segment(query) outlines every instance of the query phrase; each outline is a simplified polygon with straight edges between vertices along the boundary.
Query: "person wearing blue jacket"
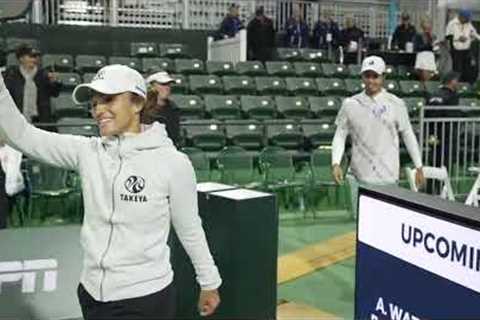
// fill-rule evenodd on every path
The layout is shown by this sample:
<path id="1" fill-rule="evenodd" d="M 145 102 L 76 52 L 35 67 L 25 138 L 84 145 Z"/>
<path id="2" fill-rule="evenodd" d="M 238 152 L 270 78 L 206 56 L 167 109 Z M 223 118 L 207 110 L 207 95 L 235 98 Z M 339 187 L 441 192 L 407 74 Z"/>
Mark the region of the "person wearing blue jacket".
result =
<path id="1" fill-rule="evenodd" d="M 77 86 L 73 93 L 73 100 L 77 103 L 92 102 L 92 115 L 99 126 L 101 137 L 88 137 L 58 134 L 39 129 L 30 124 L 18 110 L 1 77 L 0 82 L 0 138 L 29 157 L 50 165 L 77 171 L 81 178 L 85 212 L 81 233 L 81 242 L 84 252 L 83 267 L 77 292 L 84 319 L 174 319 L 175 301 L 175 289 L 172 283 L 173 275 L 167 238 L 172 224 L 192 262 L 201 291 L 198 306 L 201 315 L 212 315 L 220 301 L 218 289 L 222 281 L 209 249 L 198 212 L 195 175 L 192 165 L 186 155 L 177 150 L 168 136 L 164 125 L 156 122 L 151 125 L 142 125 L 140 121 L 146 101 L 146 84 L 141 74 L 127 66 L 111 65 L 100 69 L 91 82 Z"/>
<path id="2" fill-rule="evenodd" d="M 292 16 L 287 22 L 285 29 L 286 30 L 286 34 L 284 43 L 285 47 L 296 48 L 303 48 L 308 47 L 309 43 L 309 28 L 307 24 L 302 20 L 300 16 L 296 17 L 296 18 Z"/>
<path id="3" fill-rule="evenodd" d="M 337 48 L 339 44 L 340 30 L 337 22 L 333 21 L 333 17 L 329 16 L 326 20 L 319 20 L 315 25 L 313 31 L 313 46 L 318 49 L 328 49 L 327 35 L 330 34 L 331 36 L 331 44 L 333 48 Z"/>
<path id="4" fill-rule="evenodd" d="M 239 5 L 234 4 L 230 7 L 229 12 L 222 22 L 220 28 L 219 32 L 220 38 L 231 38 L 235 36 L 240 30 L 245 28 L 242 22 L 239 17 Z"/>

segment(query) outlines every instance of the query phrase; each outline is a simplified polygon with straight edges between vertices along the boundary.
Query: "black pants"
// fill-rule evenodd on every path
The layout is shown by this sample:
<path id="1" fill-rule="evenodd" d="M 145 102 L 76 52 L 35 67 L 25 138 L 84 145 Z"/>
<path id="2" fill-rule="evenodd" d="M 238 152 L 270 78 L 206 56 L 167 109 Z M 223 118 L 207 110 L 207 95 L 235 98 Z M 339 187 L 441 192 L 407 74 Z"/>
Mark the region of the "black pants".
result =
<path id="1" fill-rule="evenodd" d="M 5 229 L 7 226 L 7 219 L 9 214 L 10 208 L 8 195 L 6 194 L 5 185 L 5 175 L 1 167 L 0 168 L 0 229 Z"/>
<path id="2" fill-rule="evenodd" d="M 460 80 L 463 81 L 469 81 L 469 77 L 471 70 L 470 71 L 471 65 L 471 61 L 470 50 L 457 50 L 453 49 L 451 53 L 452 57 L 452 64 L 453 70 L 461 74 L 461 76 Z"/>
<path id="3" fill-rule="evenodd" d="M 84 320 L 103 319 L 154 319 L 174 319 L 176 305 L 175 301 L 176 295 L 173 283 L 166 288 L 161 291 L 145 296 L 134 298 L 108 302 L 100 302 L 95 300 L 85 289 L 81 283 L 79 284 L 77 292 Z"/>

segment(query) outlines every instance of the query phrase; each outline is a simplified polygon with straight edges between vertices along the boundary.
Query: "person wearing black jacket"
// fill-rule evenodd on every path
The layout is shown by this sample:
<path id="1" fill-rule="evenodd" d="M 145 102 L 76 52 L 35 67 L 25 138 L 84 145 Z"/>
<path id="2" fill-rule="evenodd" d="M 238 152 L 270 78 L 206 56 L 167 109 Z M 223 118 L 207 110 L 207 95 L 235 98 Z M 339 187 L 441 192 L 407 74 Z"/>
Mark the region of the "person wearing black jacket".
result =
<path id="1" fill-rule="evenodd" d="M 264 62 L 272 59 L 272 52 L 275 45 L 275 33 L 272 20 L 264 15 L 264 9 L 263 6 L 256 9 L 255 18 L 250 21 L 247 27 L 247 33 L 248 49 L 251 60 L 258 60 Z"/>
<path id="2" fill-rule="evenodd" d="M 156 104 L 153 106 L 147 106 L 147 109 L 153 111 L 145 114 L 143 119 L 141 119 L 143 124 L 150 124 L 156 121 L 164 124 L 169 138 L 173 141 L 174 145 L 178 148 L 180 143 L 180 110 L 176 104 L 170 99 L 171 90 L 170 86 L 175 80 L 169 76 L 168 72 L 163 71 L 150 75 L 146 80 L 149 87 L 147 94 L 147 104 Z"/>
<path id="3" fill-rule="evenodd" d="M 6 86 L 18 108 L 30 122 L 40 122 L 45 123 L 54 121 L 51 108 L 50 97 L 58 97 L 61 89 L 61 83 L 57 82 L 55 74 L 40 68 L 39 63 L 40 52 L 28 45 L 20 45 L 16 51 L 16 56 L 19 62 L 19 66 L 13 66 L 7 69 L 3 74 Z"/>
<path id="4" fill-rule="evenodd" d="M 364 31 L 357 27 L 353 18 L 354 17 L 346 17 L 346 28 L 340 32 L 340 44 L 344 49 L 344 64 L 355 64 L 356 62 L 358 52 L 361 48 L 360 49 L 361 42 L 364 38 Z"/>
<path id="5" fill-rule="evenodd" d="M 410 18 L 407 13 L 403 13 L 401 17 L 401 24 L 396 28 L 392 37 L 392 48 L 402 50 L 406 50 L 406 42 L 412 42 L 416 34 L 416 30 L 414 26 L 410 24 Z"/>

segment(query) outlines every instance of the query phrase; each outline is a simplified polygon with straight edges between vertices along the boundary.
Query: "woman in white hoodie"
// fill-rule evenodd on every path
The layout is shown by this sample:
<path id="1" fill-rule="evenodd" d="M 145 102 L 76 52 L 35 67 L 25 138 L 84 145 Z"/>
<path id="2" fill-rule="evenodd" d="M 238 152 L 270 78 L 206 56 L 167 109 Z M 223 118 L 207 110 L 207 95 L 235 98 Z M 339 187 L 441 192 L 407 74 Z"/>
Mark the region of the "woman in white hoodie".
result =
<path id="1" fill-rule="evenodd" d="M 145 104 L 146 88 L 144 80 L 140 74 L 132 69 L 121 65 L 112 65 L 101 68 L 91 83 L 78 86 L 73 93 L 74 102 L 81 103 L 92 101 L 92 114 L 99 126 L 101 138 L 92 138 L 57 134 L 41 130 L 30 125 L 18 111 L 1 78 L 0 83 L 0 136 L 5 138 L 9 144 L 30 157 L 52 165 L 78 171 L 81 177 L 85 211 L 81 234 L 81 241 L 84 252 L 84 261 L 78 293 L 84 319 L 112 318 L 119 319 L 174 319 L 175 291 L 172 284 L 173 272 L 170 263 L 170 250 L 167 244 L 170 224 L 174 227 L 194 266 L 198 282 L 201 288 L 198 307 L 201 315 L 209 315 L 214 312 L 220 301 L 217 289 L 221 284 L 221 279 L 209 250 L 198 213 L 195 176 L 191 163 L 185 155 L 177 151 L 162 124 L 155 123 L 147 127 L 140 125 L 140 118 Z"/>

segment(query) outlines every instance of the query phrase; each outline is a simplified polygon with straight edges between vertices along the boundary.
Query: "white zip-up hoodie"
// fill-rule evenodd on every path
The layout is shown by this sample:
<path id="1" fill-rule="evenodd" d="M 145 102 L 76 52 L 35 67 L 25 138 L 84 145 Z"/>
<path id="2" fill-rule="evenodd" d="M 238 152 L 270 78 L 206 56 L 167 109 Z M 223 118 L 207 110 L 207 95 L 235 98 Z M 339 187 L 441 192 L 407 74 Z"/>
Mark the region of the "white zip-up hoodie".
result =
<path id="1" fill-rule="evenodd" d="M 155 123 L 147 130 L 137 135 L 106 138 L 91 138 L 46 132 L 29 124 L 17 109 L 0 76 L 0 135 L 12 146 L 30 157 L 51 165 L 78 171 L 81 177 L 85 212 L 81 233 L 81 241 L 84 251 L 84 263 L 80 282 L 96 301 L 112 301 L 143 296 L 159 291 L 168 286 L 173 281 L 173 273 L 170 263 L 170 251 L 167 242 L 171 221 L 194 266 L 198 282 L 203 290 L 217 289 L 221 284 L 221 279 L 210 253 L 198 213 L 196 186 L 194 171 L 189 159 L 174 147 L 163 125 Z"/>

